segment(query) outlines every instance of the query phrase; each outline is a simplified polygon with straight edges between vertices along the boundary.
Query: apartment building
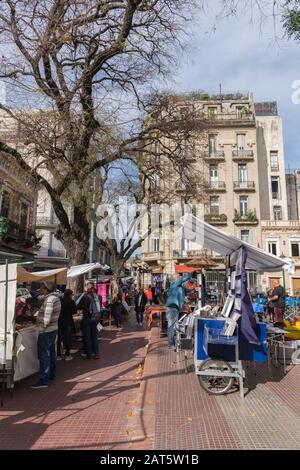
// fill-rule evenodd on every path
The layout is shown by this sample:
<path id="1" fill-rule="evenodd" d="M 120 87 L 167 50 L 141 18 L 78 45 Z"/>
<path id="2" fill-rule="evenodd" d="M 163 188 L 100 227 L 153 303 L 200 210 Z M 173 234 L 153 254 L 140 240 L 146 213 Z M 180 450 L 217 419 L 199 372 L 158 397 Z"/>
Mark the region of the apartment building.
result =
<path id="1" fill-rule="evenodd" d="M 0 153 L 0 259 L 13 258 L 22 261 L 32 261 L 34 257 L 38 241 L 35 236 L 35 222 L 36 198 L 35 184 L 28 176 L 25 172 L 11 164 L 5 155 Z"/>
<path id="2" fill-rule="evenodd" d="M 287 194 L 285 180 L 285 174 L 282 121 L 278 115 L 276 102 L 254 103 L 253 95 L 248 93 L 228 93 L 221 96 L 201 93 L 193 93 L 184 97 L 186 103 L 192 102 L 197 111 L 210 123 L 204 143 L 202 138 L 200 145 L 196 145 L 198 162 L 206 176 L 208 187 L 207 201 L 203 206 L 203 219 L 222 230 L 256 246 L 265 247 L 266 239 L 262 237 L 262 223 L 266 220 L 271 221 L 286 220 L 288 216 L 287 211 Z M 174 236 L 169 240 L 162 240 L 155 234 L 143 243 L 142 252 L 142 259 L 154 272 L 172 278 L 177 264 L 201 256 L 212 255 L 221 262 L 213 253 L 209 253 L 192 243 Z M 208 276 L 208 283 L 215 286 L 223 284 L 224 278 L 212 271 Z M 258 287 L 260 283 L 259 277 L 254 274 L 250 276 L 250 284 L 252 288 Z"/>

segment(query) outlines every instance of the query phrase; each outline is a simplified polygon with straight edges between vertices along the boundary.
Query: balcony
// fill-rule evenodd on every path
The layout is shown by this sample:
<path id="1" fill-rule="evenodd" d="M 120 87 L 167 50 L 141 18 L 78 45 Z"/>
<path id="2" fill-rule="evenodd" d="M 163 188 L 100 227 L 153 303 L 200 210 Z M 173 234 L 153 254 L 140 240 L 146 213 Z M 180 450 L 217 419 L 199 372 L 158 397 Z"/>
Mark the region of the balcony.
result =
<path id="1" fill-rule="evenodd" d="M 218 122 L 225 122 L 223 121 L 232 122 L 232 120 L 235 124 L 238 122 L 246 123 L 247 124 L 251 123 L 255 123 L 255 118 L 253 113 L 251 112 L 238 112 L 226 113 L 220 112 L 222 113 L 213 113 L 208 115 L 208 119 L 211 121 Z"/>
<path id="2" fill-rule="evenodd" d="M 211 191 L 215 192 L 218 191 L 226 191 L 226 183 L 222 181 L 212 181 L 210 182 L 209 183 L 208 190 Z"/>
<path id="3" fill-rule="evenodd" d="M 271 171 L 279 171 L 279 165 L 271 165 Z"/>
<path id="4" fill-rule="evenodd" d="M 204 153 L 204 159 L 211 162 L 216 161 L 221 161 L 225 160 L 225 155 L 224 151 L 220 150 L 219 151 L 211 152 L 208 151 Z"/>
<path id="5" fill-rule="evenodd" d="M 55 250 L 49 249 L 48 251 L 48 255 L 49 257 L 62 258 L 66 258 L 66 255 L 65 250 Z"/>
<path id="6" fill-rule="evenodd" d="M 4 241 L 8 242 L 12 242 L 16 243 L 21 246 L 30 247 L 34 246 L 38 244 L 39 240 L 36 236 L 34 231 L 28 229 L 6 218 L 1 216 L 0 219 L 0 242 Z"/>
<path id="7" fill-rule="evenodd" d="M 253 181 L 234 181 L 234 190 L 237 191 L 255 191 L 255 182 Z"/>
<path id="8" fill-rule="evenodd" d="M 233 160 L 247 160 L 247 161 L 255 159 L 254 158 L 254 151 L 252 150 L 239 149 L 237 150 L 233 150 L 232 152 L 232 156 Z"/>
<path id="9" fill-rule="evenodd" d="M 255 211 L 252 211 L 248 209 L 246 212 L 246 214 L 241 215 L 236 209 L 235 211 L 235 215 L 233 221 L 236 225 L 256 225 L 260 222 L 259 221 L 256 215 Z"/>
<path id="10" fill-rule="evenodd" d="M 227 225 L 227 215 L 225 214 L 215 215 L 217 214 L 205 214 L 204 217 L 204 221 L 212 225 Z"/>
<path id="11" fill-rule="evenodd" d="M 56 226 L 59 224 L 59 220 L 55 216 L 51 217 L 43 216 L 37 216 L 36 221 L 36 227 L 38 228 L 47 227 L 51 227 Z"/>
<path id="12" fill-rule="evenodd" d="M 188 259 L 200 257 L 208 257 L 208 250 L 204 249 L 202 250 L 173 250 L 173 258 L 182 259 Z"/>
<path id="13" fill-rule="evenodd" d="M 265 221 L 261 221 L 262 230 L 263 229 L 267 229 L 276 230 L 274 229 L 283 230 L 281 229 L 287 230 L 291 230 L 300 231 L 300 221 L 298 220 L 269 220 L 263 220 Z"/>
<path id="14" fill-rule="evenodd" d="M 162 260 L 164 255 L 164 252 L 162 251 L 157 251 L 155 252 L 144 252 L 142 255 L 143 261 L 150 261 L 148 262 Z"/>

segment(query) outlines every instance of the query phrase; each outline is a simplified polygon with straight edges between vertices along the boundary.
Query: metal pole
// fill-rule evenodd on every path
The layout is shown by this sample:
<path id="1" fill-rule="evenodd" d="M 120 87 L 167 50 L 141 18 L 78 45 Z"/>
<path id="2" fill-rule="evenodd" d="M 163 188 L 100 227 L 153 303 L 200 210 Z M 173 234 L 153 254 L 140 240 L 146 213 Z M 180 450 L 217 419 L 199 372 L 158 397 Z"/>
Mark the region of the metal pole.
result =
<path id="1" fill-rule="evenodd" d="M 3 406 L 3 402 L 5 386 L 5 382 L 6 362 L 7 340 L 7 319 L 8 299 L 8 260 L 6 257 L 6 272 L 5 293 L 5 299 L 4 320 L 4 340 L 3 361 L 3 368 L 2 375 L 3 373 L 2 382 L 1 405 L 2 408 Z"/>

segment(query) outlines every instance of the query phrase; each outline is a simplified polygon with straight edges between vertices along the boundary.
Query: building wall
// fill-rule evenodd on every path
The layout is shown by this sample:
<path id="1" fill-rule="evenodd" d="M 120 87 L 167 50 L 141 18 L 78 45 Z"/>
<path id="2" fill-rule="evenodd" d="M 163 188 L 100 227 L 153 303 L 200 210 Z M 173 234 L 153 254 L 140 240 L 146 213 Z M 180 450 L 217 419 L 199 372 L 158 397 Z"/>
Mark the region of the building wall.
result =
<path id="1" fill-rule="evenodd" d="M 293 171 L 293 172 L 286 174 L 287 199 L 288 219 L 291 220 L 300 220 L 300 208 L 299 204 L 300 202 L 300 171 L 298 170 Z"/>
<path id="2" fill-rule="evenodd" d="M 300 249 L 300 221 L 262 221 L 262 241 L 263 247 L 266 251 L 270 251 L 269 248 L 268 243 L 272 243 L 276 245 L 277 249 L 277 256 L 279 256 L 291 259 L 295 267 L 295 271 L 293 274 L 285 273 L 285 277 L 286 287 L 291 295 L 295 295 L 300 288 L 300 252 L 298 256 L 292 256 L 291 243 L 299 244 L 299 251 Z M 282 273 L 265 273 L 262 277 L 262 284 L 264 288 L 272 287 L 272 279 L 280 277 L 283 283 L 283 277 Z"/>
<path id="3" fill-rule="evenodd" d="M 281 220 L 288 220 L 287 207 L 287 197 L 285 177 L 285 164 L 283 138 L 282 119 L 278 116 L 256 116 L 257 128 L 257 139 L 258 143 L 260 164 L 258 173 L 260 185 L 262 189 L 261 197 L 262 205 L 262 218 L 265 220 L 274 220 L 274 206 L 279 206 L 282 210 Z M 272 188 L 271 183 L 272 177 L 278 177 L 280 182 L 279 197 L 275 199 L 272 195 Z M 273 154 L 277 151 L 278 159 L 278 167 L 271 165 L 271 154 Z M 268 196 L 266 193 L 268 187 Z"/>

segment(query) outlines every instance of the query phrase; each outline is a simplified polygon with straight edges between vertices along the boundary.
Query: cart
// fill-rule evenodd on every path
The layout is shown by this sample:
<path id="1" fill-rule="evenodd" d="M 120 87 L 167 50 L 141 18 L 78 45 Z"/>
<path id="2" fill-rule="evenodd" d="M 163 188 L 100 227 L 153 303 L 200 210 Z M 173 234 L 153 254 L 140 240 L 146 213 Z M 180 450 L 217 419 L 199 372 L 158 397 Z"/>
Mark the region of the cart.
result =
<path id="1" fill-rule="evenodd" d="M 225 233 L 191 214 L 187 214 L 181 220 L 183 227 L 183 237 L 226 258 L 227 276 L 227 282 L 225 287 L 226 301 L 220 318 L 203 318 L 199 315 L 195 322 L 194 362 L 195 370 L 201 385 L 207 392 L 217 395 L 227 393 L 232 387 L 234 380 L 239 381 L 240 395 L 242 399 L 244 395 L 243 381 L 245 374 L 243 368 L 242 361 L 257 362 L 268 362 L 266 324 L 261 322 L 256 323 L 255 316 L 247 284 L 247 270 L 258 272 L 277 272 L 289 267 L 289 262 L 266 252 L 235 237 Z M 234 331 L 224 330 L 227 319 L 231 320 Z"/>

